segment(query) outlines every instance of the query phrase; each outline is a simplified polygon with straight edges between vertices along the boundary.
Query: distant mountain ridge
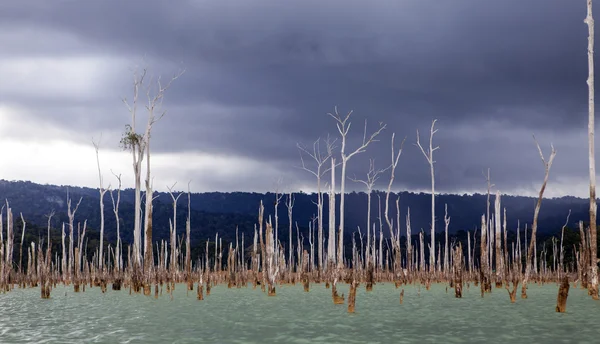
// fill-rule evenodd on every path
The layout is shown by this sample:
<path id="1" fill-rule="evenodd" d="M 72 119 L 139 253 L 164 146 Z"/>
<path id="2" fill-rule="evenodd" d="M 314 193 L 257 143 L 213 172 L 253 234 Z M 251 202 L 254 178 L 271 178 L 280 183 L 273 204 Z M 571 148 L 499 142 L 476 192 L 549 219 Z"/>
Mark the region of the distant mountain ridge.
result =
<path id="1" fill-rule="evenodd" d="M 259 204 L 262 199 L 265 207 L 265 218 L 274 216 L 275 193 L 228 192 L 191 193 L 191 204 L 192 242 L 213 238 L 217 232 L 225 239 L 234 240 L 237 226 L 241 240 L 242 232 L 250 241 L 256 224 Z M 26 181 L 12 181 L 0 180 L 0 198 L 8 200 L 15 214 L 22 213 L 27 222 L 41 226 L 46 226 L 48 215 L 53 209 L 56 213 L 52 226 L 58 228 L 62 222 L 67 222 L 66 207 L 67 187 L 74 206 L 81 196 L 82 201 L 76 216 L 76 222 L 87 220 L 89 229 L 98 229 L 100 220 L 98 189 L 83 187 L 44 185 Z M 446 203 L 450 220 L 449 231 L 455 233 L 460 230 L 474 230 L 480 227 L 481 217 L 486 211 L 487 195 L 478 194 L 470 195 L 436 194 L 436 233 L 444 230 L 444 207 Z M 587 223 L 589 204 L 587 199 L 568 196 L 543 200 L 539 220 L 539 234 L 549 234 L 558 232 L 565 222 L 569 209 L 571 209 L 570 228 L 581 220 Z M 390 196 L 390 218 L 396 222 L 396 197 L 400 197 L 399 201 L 401 212 L 400 220 L 401 232 L 405 235 L 406 213 L 410 206 L 412 234 L 422 229 L 429 234 L 431 214 L 431 195 L 423 193 L 402 192 Z M 519 219 L 521 229 L 532 222 L 536 198 L 517 196 L 501 196 L 502 208 L 506 208 L 508 229 L 515 230 Z M 159 191 L 155 195 L 153 219 L 153 239 L 168 239 L 169 221 L 173 213 L 171 195 Z M 364 231 L 367 223 L 367 194 L 352 192 L 346 194 L 346 231 L 353 232 L 359 227 Z M 294 193 L 293 220 L 305 231 L 310 221 L 316 214 L 316 194 Z M 132 240 L 134 189 L 121 190 L 120 218 L 123 240 L 128 241 Z M 105 208 L 105 230 L 108 241 L 116 238 L 116 224 L 109 193 L 104 196 Z M 287 240 L 288 224 L 285 194 L 280 202 L 278 210 L 280 240 Z M 184 233 L 187 210 L 187 195 L 185 194 L 178 200 L 177 220 L 178 234 Z M 379 223 L 379 196 L 383 211 L 386 193 L 377 191 L 372 194 L 372 214 L 371 223 Z M 324 224 L 327 229 L 328 213 L 328 201 L 325 195 L 324 208 Z M 490 198 L 490 212 L 494 211 L 494 194 Z M 383 219 L 383 232 L 386 237 L 389 233 Z M 336 198 L 339 205 L 339 194 Z"/>

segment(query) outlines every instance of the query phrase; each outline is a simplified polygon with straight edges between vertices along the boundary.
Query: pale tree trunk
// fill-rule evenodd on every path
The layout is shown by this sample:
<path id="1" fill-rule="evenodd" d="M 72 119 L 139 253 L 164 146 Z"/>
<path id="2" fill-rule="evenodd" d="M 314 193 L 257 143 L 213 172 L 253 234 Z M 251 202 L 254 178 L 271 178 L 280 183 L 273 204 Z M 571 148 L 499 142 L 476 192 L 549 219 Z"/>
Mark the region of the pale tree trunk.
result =
<path id="1" fill-rule="evenodd" d="M 24 238 L 26 227 L 26 223 L 22 214 L 21 212 L 20 215 L 22 223 L 22 234 L 20 244 L 20 248 L 19 265 L 18 265 L 20 275 L 23 271 L 22 270 L 22 250 Z"/>
<path id="2" fill-rule="evenodd" d="M 488 247 L 487 240 L 488 242 L 487 236 L 488 232 L 487 227 L 485 216 L 482 215 L 481 223 L 480 261 L 480 278 L 481 296 L 483 296 L 485 292 L 489 291 L 489 265 L 487 249 Z"/>
<path id="3" fill-rule="evenodd" d="M 355 182 L 359 182 L 365 185 L 367 189 L 367 240 L 366 261 L 369 261 L 371 237 L 370 234 L 371 208 L 371 197 L 374 185 L 378 178 L 380 173 L 381 173 L 387 169 L 379 170 L 375 170 L 374 161 L 373 159 L 370 159 L 370 167 L 367 176 L 367 180 L 362 180 L 354 178 L 349 178 Z"/>
<path id="4" fill-rule="evenodd" d="M 534 136 L 534 140 L 538 149 L 540 156 L 545 168 L 545 175 L 539 194 L 537 202 L 535 207 L 533 221 L 531 231 L 531 236 L 529 246 L 527 253 L 526 269 L 522 285 L 522 298 L 527 298 L 526 292 L 528 279 L 532 268 L 531 264 L 536 250 L 536 246 L 537 222 L 543 196 L 549 176 L 550 169 L 556 154 L 555 148 L 551 145 L 551 152 L 549 160 L 546 162 L 542 151 Z M 537 272 L 537 267 L 535 267 L 535 268 Z M 535 258 L 537 258 L 536 254 Z"/>
<path id="5" fill-rule="evenodd" d="M 117 197 L 116 202 L 111 189 L 110 193 L 111 199 L 113 206 L 113 212 L 115 216 L 116 223 L 117 241 L 115 252 L 115 268 L 119 273 L 122 269 L 122 259 L 120 231 L 120 225 L 119 210 L 121 187 L 122 183 L 121 182 L 121 175 L 114 174 L 118 181 Z"/>
<path id="6" fill-rule="evenodd" d="M 72 209 L 71 204 L 71 199 L 67 191 L 67 201 L 69 225 L 69 248 L 68 271 L 68 277 L 70 280 L 74 267 L 74 241 L 73 243 L 74 219 L 75 215 L 82 200 L 82 196 L 80 199 L 74 209 Z"/>
<path id="7" fill-rule="evenodd" d="M 317 180 L 317 197 L 318 225 L 318 263 L 319 271 L 322 271 L 324 258 L 323 255 L 324 251 L 323 244 L 323 193 L 321 189 L 321 179 L 326 172 L 333 169 L 323 170 L 323 165 L 332 157 L 335 140 L 331 141 L 328 136 L 325 142 L 327 151 L 326 155 L 320 151 L 320 138 L 313 143 L 313 148 L 312 152 L 309 151 L 301 145 L 296 144 L 300 151 L 300 157 L 302 164 L 302 169 L 314 175 Z M 312 170 L 306 167 L 302 154 L 302 151 L 314 160 L 316 164 L 316 170 Z M 291 237 L 292 225 L 290 219 L 290 253 L 292 250 Z"/>
<path id="8" fill-rule="evenodd" d="M 338 268 L 343 268 L 344 264 L 344 252 L 343 248 L 344 232 L 344 214 L 345 185 L 347 162 L 355 155 L 364 152 L 370 143 L 376 141 L 376 138 L 386 126 L 382 123 L 380 123 L 380 128 L 367 138 L 367 123 L 365 120 L 365 125 L 362 145 L 350 154 L 346 154 L 346 140 L 351 124 L 348 120 L 353 111 L 348 112 L 344 118 L 339 114 L 336 106 L 335 110 L 335 114 L 328 114 L 337 121 L 336 125 L 342 138 L 341 149 L 342 166 L 340 186 L 340 218 L 338 244 Z"/>
<path id="9" fill-rule="evenodd" d="M 444 259 L 444 271 L 448 276 L 450 267 L 449 264 L 449 247 L 448 236 L 448 232 L 450 221 L 450 217 L 448 217 L 448 213 L 447 204 L 445 204 L 445 214 L 444 218 L 445 228 L 445 238 Z"/>
<path id="10" fill-rule="evenodd" d="M 289 235 L 288 239 L 289 243 L 288 262 L 288 270 L 291 275 L 293 268 L 292 261 L 293 249 L 292 234 L 293 226 L 292 219 L 294 202 L 295 200 L 292 193 L 293 192 L 289 192 L 287 199 L 286 206 L 288 210 L 288 225 Z M 322 249 L 322 242 L 323 241 L 319 241 L 320 249 Z M 321 259 L 321 251 L 319 251 L 319 260 Z M 320 239 L 322 240 L 322 233 L 320 230 Z M 319 261 L 319 269 L 321 267 L 321 261 Z M 317 196 L 320 197 L 320 195 Z"/>
<path id="11" fill-rule="evenodd" d="M 171 232 L 171 255 L 170 268 L 172 273 L 175 273 L 177 270 L 177 265 L 176 244 L 177 238 L 176 234 L 177 228 L 177 222 L 176 218 L 177 210 L 177 202 L 179 198 L 183 193 L 181 193 L 175 197 L 173 193 L 174 184 L 172 187 L 168 187 L 169 193 L 172 199 L 173 203 L 173 218 Z"/>
<path id="12" fill-rule="evenodd" d="M 504 272 L 503 261 L 501 243 L 502 243 L 501 236 L 501 210 L 500 191 L 497 191 L 495 199 L 495 209 L 494 213 L 495 219 L 495 237 L 496 269 L 496 284 L 502 283 L 503 279 L 503 270 Z"/>
<path id="13" fill-rule="evenodd" d="M 412 251 L 413 253 L 412 244 L 412 235 L 411 231 L 410 212 L 410 206 L 407 211 L 406 222 L 406 232 L 407 244 L 406 242 L 407 248 L 407 268 L 410 274 L 411 271 L 412 273 Z"/>
<path id="14" fill-rule="evenodd" d="M 331 183 L 329 191 L 329 225 L 328 248 L 328 262 L 327 267 L 330 268 L 334 266 L 336 261 L 335 247 L 336 243 L 335 228 L 335 221 L 336 223 L 335 212 L 336 205 L 335 196 L 335 158 L 331 157 Z"/>
<path id="15" fill-rule="evenodd" d="M 145 184 L 146 188 L 145 199 L 145 209 L 144 216 L 145 214 L 144 245 L 144 270 L 146 274 L 145 278 L 150 278 L 150 272 L 154 264 L 153 255 L 152 234 L 153 224 L 152 226 L 153 203 L 153 190 L 151 180 L 150 150 L 150 129 L 151 125 L 149 125 L 147 129 L 146 140 L 146 157 L 147 155 L 146 164 L 147 163 Z"/>
<path id="16" fill-rule="evenodd" d="M 97 143 L 92 140 L 95 149 L 99 179 L 100 211 L 100 232 L 99 255 L 99 259 L 98 264 L 100 270 L 102 270 L 104 261 L 103 258 L 104 228 L 105 223 L 104 212 L 104 196 L 108 189 L 104 189 L 103 181 L 103 177 L 101 171 L 100 163 L 99 158 L 99 142 Z M 109 187 L 110 190 L 110 184 Z"/>
<path id="17" fill-rule="evenodd" d="M 394 146 L 394 142 L 395 134 L 393 132 L 391 142 L 392 162 L 389 168 L 391 168 L 390 178 L 386 194 L 384 216 L 390 232 L 390 236 L 392 241 L 392 246 L 395 255 L 394 264 L 396 270 L 399 270 L 401 267 L 401 262 L 398 261 L 400 258 L 399 235 L 394 234 L 393 224 L 389 217 L 389 198 L 391 191 L 392 186 L 395 178 L 395 171 L 402 153 L 403 146 L 406 138 L 403 140 L 397 153 L 396 152 Z M 400 223 L 395 224 L 400 228 Z"/>
<path id="18" fill-rule="evenodd" d="M 434 127 L 437 120 L 433 120 L 430 131 L 429 149 L 426 152 L 423 148 L 420 143 L 419 133 L 417 129 L 417 144 L 429 164 L 430 168 L 431 180 L 431 242 L 430 246 L 434 249 L 435 245 L 435 184 L 434 167 L 433 152 L 440 148 L 438 146 L 433 148 L 433 136 L 438 131 Z M 435 265 L 435 256 L 431 250 L 430 255 L 430 270 L 433 272 Z"/>
<path id="19" fill-rule="evenodd" d="M 141 165 L 145 152 L 150 158 L 149 148 L 149 144 L 152 127 L 158 121 L 166 114 L 163 112 L 156 118 L 156 112 L 160 111 L 165 91 L 171 86 L 172 82 L 181 76 L 185 71 L 181 71 L 172 77 L 166 85 L 162 85 L 160 77 L 156 80 L 157 86 L 154 94 L 151 94 L 154 90 L 152 86 L 144 83 L 147 73 L 147 69 L 143 69 L 141 73 L 135 71 L 133 81 L 133 101 L 131 105 L 124 98 L 123 100 L 129 111 L 132 117 L 131 124 L 126 125 L 126 132 L 121 140 L 121 144 L 124 149 L 131 150 L 132 154 L 135 185 L 135 201 L 133 265 L 140 267 L 141 262 Z M 151 231 L 152 201 L 152 195 L 150 181 L 149 161 L 146 181 L 147 197 L 146 212 L 146 236 L 145 251 L 150 259 L 152 259 L 152 235 Z M 148 112 L 148 120 L 145 132 L 142 136 L 136 132 L 136 120 L 138 100 L 140 88 L 146 88 L 147 103 L 146 108 Z"/>
<path id="20" fill-rule="evenodd" d="M 596 185 L 595 160 L 595 111 L 594 88 L 594 20 L 592 14 L 592 0 L 587 0 L 587 15 L 585 21 L 588 27 L 589 36 L 588 37 L 588 65 L 589 73 L 587 82 L 588 86 L 589 105 L 588 124 L 589 167 L 590 185 L 590 205 L 589 209 L 590 217 L 590 221 L 591 261 L 590 282 L 589 293 L 596 301 L 599 297 L 598 292 L 598 274 L 597 251 L 597 229 L 596 224 L 597 220 Z"/>
<path id="21" fill-rule="evenodd" d="M 63 282 L 67 280 L 68 273 L 67 270 L 68 265 L 67 262 L 67 253 L 65 241 L 66 236 L 65 229 L 65 224 L 63 221 L 62 226 L 62 274 Z M 7 219 L 8 217 L 8 212 L 7 214 Z"/>
<path id="22" fill-rule="evenodd" d="M 275 223 L 275 228 L 273 242 L 275 251 L 274 256 L 274 264 L 279 266 L 278 261 L 278 257 L 279 255 L 277 254 L 279 250 L 277 248 L 279 247 L 278 232 L 278 211 L 279 205 L 283 196 L 284 195 L 279 193 L 279 187 L 278 187 L 275 193 L 274 215 Z M 279 179 L 278 184 L 279 186 L 281 183 L 281 179 Z"/>
<path id="23" fill-rule="evenodd" d="M 191 231 L 191 195 L 190 188 L 188 182 L 188 215 L 186 223 L 186 260 L 185 267 L 188 280 L 191 277 L 192 266 L 191 259 L 191 243 L 190 239 Z M 201 268 L 199 265 L 199 269 Z"/>

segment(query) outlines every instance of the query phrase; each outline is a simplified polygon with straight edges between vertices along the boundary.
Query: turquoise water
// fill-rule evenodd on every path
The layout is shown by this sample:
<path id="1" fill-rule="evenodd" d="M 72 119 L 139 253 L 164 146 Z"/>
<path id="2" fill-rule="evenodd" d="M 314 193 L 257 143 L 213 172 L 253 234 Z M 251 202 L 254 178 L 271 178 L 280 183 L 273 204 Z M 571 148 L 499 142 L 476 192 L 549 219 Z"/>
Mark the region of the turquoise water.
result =
<path id="1" fill-rule="evenodd" d="M 405 287 L 404 304 L 399 304 L 399 291 L 392 284 L 376 285 L 373 292 L 366 293 L 363 286 L 357 291 L 356 314 L 347 314 L 347 305 L 334 305 L 331 299 L 331 291 L 322 285 L 312 285 L 310 293 L 305 293 L 300 285 L 278 287 L 276 297 L 268 297 L 258 289 L 229 289 L 225 286 L 214 287 L 204 301 L 197 301 L 195 292 L 187 293 L 184 285 L 177 285 L 173 300 L 163 294 L 159 299 L 137 295 L 129 295 L 128 290 L 117 292 L 110 290 L 103 295 L 99 288 L 87 289 L 85 293 L 74 294 L 71 288 L 59 287 L 53 290 L 51 300 L 41 300 L 39 289 L 15 290 L 6 294 L 0 294 L 0 343 L 484 343 L 599 343 L 600 335 L 596 323 L 600 315 L 600 303 L 591 299 L 584 290 L 571 288 L 565 315 L 554 312 L 558 287 L 554 284 L 542 286 L 530 286 L 527 300 L 517 299 L 517 303 L 511 305 L 506 289 L 494 289 L 492 294 L 482 300 L 478 288 L 464 289 L 463 299 L 455 299 L 451 288 L 446 295 L 445 285 L 434 285 L 430 291 L 421 288 L 420 297 L 416 286 Z M 348 285 L 338 285 L 340 293 L 348 294 Z"/>

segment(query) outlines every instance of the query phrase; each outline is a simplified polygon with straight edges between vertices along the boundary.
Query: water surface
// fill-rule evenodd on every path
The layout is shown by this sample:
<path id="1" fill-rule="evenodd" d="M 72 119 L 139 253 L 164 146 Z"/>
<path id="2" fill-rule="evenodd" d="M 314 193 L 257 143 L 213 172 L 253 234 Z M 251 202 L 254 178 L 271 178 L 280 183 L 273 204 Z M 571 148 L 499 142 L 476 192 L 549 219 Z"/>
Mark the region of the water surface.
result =
<path id="1" fill-rule="evenodd" d="M 87 288 L 85 293 L 74 293 L 71 287 L 59 287 L 53 290 L 50 300 L 41 300 L 39 288 L 19 290 L 0 295 L 0 343 L 484 343 L 598 343 L 600 336 L 596 323 L 600 315 L 600 303 L 591 299 L 584 290 L 571 288 L 565 314 L 555 313 L 557 287 L 554 283 L 543 286 L 530 285 L 526 301 L 519 298 L 512 305 L 505 289 L 496 289 L 482 300 L 477 287 L 465 288 L 462 300 L 454 298 L 453 290 L 441 285 L 434 285 L 429 292 L 422 288 L 420 294 L 416 286 L 405 286 L 404 304 L 399 303 L 399 290 L 392 284 L 377 284 L 372 292 L 366 293 L 363 286 L 357 291 L 356 314 L 348 314 L 346 305 L 334 305 L 331 299 L 331 291 L 322 284 L 312 286 L 310 293 L 304 293 L 300 285 L 277 287 L 277 297 L 268 297 L 257 288 L 227 289 L 225 285 L 215 287 L 204 301 L 197 301 L 195 292 L 187 293 L 184 285 L 178 285 L 172 299 L 164 294 L 158 299 L 141 295 L 129 295 L 129 290 L 101 292 L 99 288 Z M 339 285 L 340 293 L 348 294 L 348 285 Z"/>

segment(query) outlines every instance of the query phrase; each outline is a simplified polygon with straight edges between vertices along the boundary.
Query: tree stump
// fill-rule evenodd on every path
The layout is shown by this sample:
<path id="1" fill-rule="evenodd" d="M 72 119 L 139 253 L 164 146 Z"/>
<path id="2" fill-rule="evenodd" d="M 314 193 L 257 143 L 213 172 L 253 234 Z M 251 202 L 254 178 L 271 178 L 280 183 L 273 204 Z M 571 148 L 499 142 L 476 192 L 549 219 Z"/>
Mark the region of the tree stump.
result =
<path id="1" fill-rule="evenodd" d="M 559 288 L 559 289 L 557 297 L 557 301 L 556 312 L 564 313 L 566 310 L 566 301 L 567 303 L 568 294 L 570 286 L 568 278 L 568 276 L 565 276 Z"/>

